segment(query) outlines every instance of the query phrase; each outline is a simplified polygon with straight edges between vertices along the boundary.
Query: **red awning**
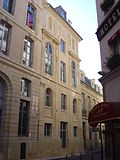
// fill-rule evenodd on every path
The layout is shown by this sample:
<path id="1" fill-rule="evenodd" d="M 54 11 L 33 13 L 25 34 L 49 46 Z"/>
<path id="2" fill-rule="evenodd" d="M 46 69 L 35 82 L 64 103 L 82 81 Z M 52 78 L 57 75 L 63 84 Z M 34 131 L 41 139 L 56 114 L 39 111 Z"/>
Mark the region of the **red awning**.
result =
<path id="1" fill-rule="evenodd" d="M 96 105 L 94 107 L 89 113 L 88 121 L 90 126 L 95 127 L 99 124 L 97 123 L 105 122 L 109 120 L 111 120 L 120 118 L 120 102 L 101 102 L 103 103 L 99 103 Z"/>
<path id="2" fill-rule="evenodd" d="M 108 40 L 108 44 L 111 45 L 111 44 L 114 40 L 118 38 L 119 35 L 120 37 L 120 30 L 119 30 L 115 33 L 114 33 L 112 37 Z"/>

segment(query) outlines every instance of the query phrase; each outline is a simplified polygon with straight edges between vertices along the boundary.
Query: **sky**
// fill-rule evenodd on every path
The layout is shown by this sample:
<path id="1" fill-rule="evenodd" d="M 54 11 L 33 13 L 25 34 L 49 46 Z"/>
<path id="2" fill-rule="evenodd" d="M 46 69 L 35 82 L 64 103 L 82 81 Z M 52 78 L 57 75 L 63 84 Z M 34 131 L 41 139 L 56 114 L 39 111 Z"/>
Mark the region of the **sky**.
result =
<path id="1" fill-rule="evenodd" d="M 100 54 L 99 43 L 96 36 L 97 26 L 98 28 L 97 17 L 95 0 L 48 0 L 49 3 L 54 7 L 61 5 L 63 8 L 67 13 L 67 19 L 70 19 L 71 23 L 72 21 L 72 26 L 82 38 L 83 39 L 79 44 L 79 57 L 81 60 L 80 65 L 80 69 L 84 71 L 86 76 L 90 79 L 95 79 L 95 83 L 99 85 L 101 85 L 98 80 L 101 76 L 97 73 L 100 71 L 101 71 L 101 65 Z"/>

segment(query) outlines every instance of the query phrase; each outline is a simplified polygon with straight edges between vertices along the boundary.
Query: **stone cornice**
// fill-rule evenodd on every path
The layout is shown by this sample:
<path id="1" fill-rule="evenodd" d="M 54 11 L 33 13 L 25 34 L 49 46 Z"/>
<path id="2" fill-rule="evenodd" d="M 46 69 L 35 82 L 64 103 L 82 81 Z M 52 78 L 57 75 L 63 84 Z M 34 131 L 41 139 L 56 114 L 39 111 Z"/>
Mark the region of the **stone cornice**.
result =
<path id="1" fill-rule="evenodd" d="M 101 77 L 99 80 L 102 85 L 103 85 L 108 82 L 119 76 L 120 76 L 120 67 L 119 67 L 114 70 Z"/>
<path id="2" fill-rule="evenodd" d="M 71 57 L 75 59 L 79 62 L 81 61 L 77 55 L 76 56 L 74 52 L 73 54 L 73 52 L 69 50 L 68 53 Z"/>
<path id="3" fill-rule="evenodd" d="M 49 38 L 50 39 L 52 39 L 53 43 L 56 43 L 54 44 L 59 45 L 60 43 L 58 39 L 56 38 L 55 37 L 53 34 L 49 33 L 46 29 L 42 28 L 42 34 Z"/>

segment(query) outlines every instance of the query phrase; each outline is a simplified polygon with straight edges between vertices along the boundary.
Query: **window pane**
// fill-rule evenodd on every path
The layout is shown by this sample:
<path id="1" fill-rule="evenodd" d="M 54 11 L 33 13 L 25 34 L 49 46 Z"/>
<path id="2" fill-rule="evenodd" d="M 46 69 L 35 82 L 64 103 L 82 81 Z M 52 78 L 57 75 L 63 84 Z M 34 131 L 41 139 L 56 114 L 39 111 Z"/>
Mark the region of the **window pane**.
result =
<path id="1" fill-rule="evenodd" d="M 21 82 L 21 94 L 24 96 L 30 96 L 30 84 L 31 82 L 30 81 L 26 79 L 22 79 Z"/>
<path id="2" fill-rule="evenodd" d="M 60 51 L 65 53 L 65 43 L 61 38 L 60 45 Z"/>
<path id="3" fill-rule="evenodd" d="M 26 159 L 26 143 L 21 143 L 20 155 L 20 159 L 23 160 L 21 159 Z"/>
<path id="4" fill-rule="evenodd" d="M 24 40 L 24 46 L 23 59 L 23 64 L 25 64 L 27 66 L 31 67 L 32 61 L 32 47 L 33 43 L 30 39 L 26 38 Z"/>
<path id="5" fill-rule="evenodd" d="M 20 136 L 28 136 L 28 129 L 29 115 L 29 104 L 30 106 L 29 102 L 21 100 L 20 101 L 20 106 L 19 115 L 19 119 L 18 134 Z"/>
<path id="6" fill-rule="evenodd" d="M 46 123 L 45 122 L 44 131 L 44 136 L 51 136 L 52 130 L 52 124 Z"/>
<path id="7" fill-rule="evenodd" d="M 26 24 L 29 28 L 34 29 L 34 7 L 33 9 L 32 5 L 29 4 L 28 6 L 27 17 Z"/>
<path id="8" fill-rule="evenodd" d="M 47 43 L 46 47 L 45 60 L 45 72 L 51 75 L 52 75 L 52 48 L 50 44 L 51 43 Z"/>
<path id="9" fill-rule="evenodd" d="M 72 84 L 75 88 L 76 84 L 75 78 L 76 80 L 75 75 L 75 63 L 76 62 L 72 61 Z"/>
<path id="10" fill-rule="evenodd" d="M 3 3 L 3 8 L 10 13 L 13 13 L 14 5 L 14 0 L 4 0 Z"/>
<path id="11" fill-rule="evenodd" d="M 9 28 L 4 22 L 0 24 L 0 49 L 3 53 L 4 54 L 6 55 L 7 54 L 8 44 L 9 30 Z"/>

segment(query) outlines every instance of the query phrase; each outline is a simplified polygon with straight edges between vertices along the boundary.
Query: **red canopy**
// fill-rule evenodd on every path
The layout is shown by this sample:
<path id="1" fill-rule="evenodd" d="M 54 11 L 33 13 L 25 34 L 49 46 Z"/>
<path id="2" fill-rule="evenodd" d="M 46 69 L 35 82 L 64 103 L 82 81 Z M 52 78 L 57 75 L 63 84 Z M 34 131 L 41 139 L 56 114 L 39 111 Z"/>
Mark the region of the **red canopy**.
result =
<path id="1" fill-rule="evenodd" d="M 103 103 L 99 103 L 96 105 L 94 107 L 89 113 L 89 117 L 88 118 L 89 125 L 92 125 L 90 126 L 95 127 L 99 124 L 97 123 L 105 122 L 109 120 L 120 118 L 120 102 L 101 102 Z"/>

